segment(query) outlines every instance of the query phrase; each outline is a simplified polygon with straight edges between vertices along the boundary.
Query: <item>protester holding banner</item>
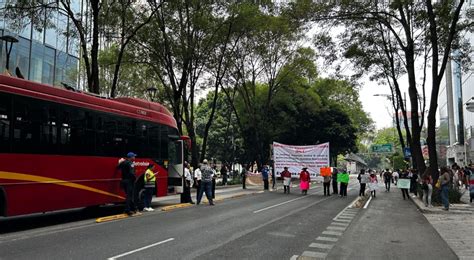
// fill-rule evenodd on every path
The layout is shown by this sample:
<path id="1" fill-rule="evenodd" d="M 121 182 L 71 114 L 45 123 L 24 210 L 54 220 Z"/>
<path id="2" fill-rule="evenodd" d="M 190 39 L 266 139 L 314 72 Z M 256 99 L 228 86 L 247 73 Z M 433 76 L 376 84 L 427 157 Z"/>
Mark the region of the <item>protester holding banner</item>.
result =
<path id="1" fill-rule="evenodd" d="M 302 192 L 303 195 L 307 195 L 307 192 L 309 188 L 310 184 L 310 175 L 308 171 L 307 172 L 307 167 L 304 166 L 302 169 L 302 171 L 300 173 L 300 188 Z"/>
<path id="2" fill-rule="evenodd" d="M 405 171 L 401 171 L 399 181 L 398 179 L 397 185 L 401 190 L 402 191 L 403 199 L 409 198 L 409 195 L 408 190 L 410 187 L 410 180 L 409 175 L 407 170 L 403 170 Z"/>
<path id="3" fill-rule="evenodd" d="M 378 187 L 378 183 L 377 174 L 376 176 L 375 172 L 371 171 L 369 175 L 369 189 L 371 193 L 371 195 L 374 199 L 376 196 L 376 191 Z"/>
<path id="4" fill-rule="evenodd" d="M 284 171 L 282 173 L 281 171 L 281 176 L 283 179 L 284 191 L 285 195 L 286 193 L 288 194 L 290 193 L 291 179 L 291 174 L 288 170 L 288 167 L 284 167 Z"/>
<path id="5" fill-rule="evenodd" d="M 349 181 L 349 174 L 345 172 L 342 172 L 337 174 L 337 181 L 340 182 L 340 196 L 342 197 L 346 197 L 347 195 L 347 188 Z"/>

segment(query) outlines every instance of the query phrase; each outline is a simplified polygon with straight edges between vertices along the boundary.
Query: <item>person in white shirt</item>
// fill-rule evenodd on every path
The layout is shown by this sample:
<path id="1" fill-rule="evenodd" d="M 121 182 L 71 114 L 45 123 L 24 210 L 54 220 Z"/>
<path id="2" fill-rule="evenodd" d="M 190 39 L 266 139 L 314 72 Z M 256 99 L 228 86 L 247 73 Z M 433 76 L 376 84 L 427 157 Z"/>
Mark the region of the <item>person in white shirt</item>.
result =
<path id="1" fill-rule="evenodd" d="M 189 166 L 188 162 L 185 162 L 184 165 L 184 175 L 185 179 L 183 185 L 183 192 L 181 196 L 181 202 L 184 203 L 189 203 L 194 204 L 191 197 L 191 189 L 193 181 L 192 178 L 191 174 L 189 170 Z"/>
<path id="2" fill-rule="evenodd" d="M 202 174 L 200 169 L 201 165 L 197 165 L 199 166 L 195 169 L 194 174 L 194 178 L 196 190 L 196 197 L 199 192 L 199 191 L 201 184 Z"/>

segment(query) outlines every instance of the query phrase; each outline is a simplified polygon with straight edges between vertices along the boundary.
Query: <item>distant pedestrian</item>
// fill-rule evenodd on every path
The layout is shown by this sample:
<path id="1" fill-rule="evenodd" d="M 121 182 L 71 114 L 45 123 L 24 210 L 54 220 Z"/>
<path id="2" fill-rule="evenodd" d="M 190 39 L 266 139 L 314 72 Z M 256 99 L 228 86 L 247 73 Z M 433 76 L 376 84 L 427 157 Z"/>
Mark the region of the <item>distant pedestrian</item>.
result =
<path id="1" fill-rule="evenodd" d="M 374 199 L 376 196 L 376 191 L 378 187 L 378 181 L 377 176 L 374 172 L 370 172 L 369 177 L 369 189 L 371 193 L 371 195 Z"/>
<path id="2" fill-rule="evenodd" d="M 447 167 L 442 167 L 441 170 L 439 179 L 441 186 L 441 196 L 442 202 L 444 206 L 443 210 L 449 210 L 449 195 L 448 197 L 449 189 L 450 177 L 449 173 L 449 169 L 445 168 Z"/>
<path id="3" fill-rule="evenodd" d="M 431 200 L 433 189 L 433 181 L 431 176 L 431 172 L 430 168 L 427 168 L 424 173 L 422 177 L 422 184 L 423 196 L 423 200 L 425 204 L 426 207 L 432 207 Z"/>
<path id="4" fill-rule="evenodd" d="M 269 180 L 268 182 L 269 174 L 269 169 L 267 165 L 263 165 L 261 173 L 264 185 L 264 190 L 268 190 L 269 188 Z"/>
<path id="5" fill-rule="evenodd" d="M 214 205 L 212 195 L 212 181 L 214 173 L 213 169 L 208 165 L 208 163 L 207 159 L 204 159 L 202 164 L 201 171 L 202 178 L 201 180 L 201 184 L 198 195 L 197 200 L 197 205 L 199 205 L 201 201 L 203 193 L 205 193 L 210 205 Z"/>
<path id="6" fill-rule="evenodd" d="M 217 178 L 217 166 L 215 165 L 213 165 L 212 170 L 213 173 L 212 178 L 212 186 L 211 190 L 212 198 L 215 199 L 216 180 Z"/>
<path id="7" fill-rule="evenodd" d="M 471 204 L 474 198 L 474 166 L 472 163 L 470 166 L 470 171 L 468 184 L 470 195 L 470 202 Z"/>
<path id="8" fill-rule="evenodd" d="M 332 174 L 332 182 L 333 190 L 333 194 L 338 194 L 338 177 L 337 179 L 338 172 L 337 168 L 331 168 L 333 169 Z"/>
<path id="9" fill-rule="evenodd" d="M 323 184 L 324 192 L 324 196 L 331 196 L 330 190 L 331 180 L 331 175 L 325 175 L 327 176 L 323 176 Z"/>
<path id="10" fill-rule="evenodd" d="M 303 195 L 307 195 L 307 191 L 309 190 L 310 184 L 310 175 L 308 171 L 307 172 L 307 167 L 304 166 L 302 169 L 302 171 L 300 173 L 300 188 L 302 192 Z"/>
<path id="11" fill-rule="evenodd" d="M 145 187 L 144 194 L 144 211 L 154 211 L 154 210 L 151 206 L 152 197 L 155 192 L 156 188 L 156 176 L 159 172 L 153 172 L 154 165 L 153 163 L 149 163 L 144 175 L 144 189 Z"/>
<path id="12" fill-rule="evenodd" d="M 366 174 L 364 169 L 361 169 L 358 178 L 360 185 L 360 187 L 359 196 L 365 196 L 365 192 L 367 183 L 369 182 L 368 175 Z"/>
<path id="13" fill-rule="evenodd" d="M 121 158 L 119 161 L 118 167 L 121 171 L 122 175 L 121 186 L 124 191 L 126 195 L 125 209 L 125 213 L 130 216 L 139 215 L 137 211 L 134 199 L 134 186 L 136 178 L 135 175 L 134 160 L 137 155 L 130 151 L 127 155 L 126 159 Z"/>
<path id="14" fill-rule="evenodd" d="M 398 171 L 394 171 L 392 175 L 393 179 L 392 178 L 394 185 L 397 185 L 399 177 L 399 173 L 401 172 L 400 168 Z"/>
<path id="15" fill-rule="evenodd" d="M 182 197 L 183 195 L 181 202 L 184 203 L 189 203 L 194 204 L 193 200 L 192 202 L 191 192 L 191 188 L 193 184 L 193 179 L 190 172 L 188 162 L 185 162 L 184 167 L 184 179 L 185 177 L 183 190 Z"/>
<path id="16" fill-rule="evenodd" d="M 410 190 L 416 197 L 418 194 L 418 189 L 417 185 L 419 176 L 418 175 L 418 171 L 415 169 L 411 169 L 411 174 L 410 178 L 411 182 L 410 186 Z"/>
<path id="17" fill-rule="evenodd" d="M 227 167 L 224 163 L 221 167 L 220 171 L 222 178 L 222 182 L 223 186 L 226 186 L 227 184 L 228 175 L 227 177 L 228 170 Z"/>
<path id="18" fill-rule="evenodd" d="M 242 184 L 242 188 L 245 189 L 246 189 L 246 183 L 247 169 L 247 165 L 243 165 L 242 172 L 241 170 Z"/>
<path id="19" fill-rule="evenodd" d="M 341 172 L 337 174 L 338 182 L 340 182 L 340 197 L 347 197 L 347 189 L 349 181 L 349 174 L 345 172 Z"/>
<path id="20" fill-rule="evenodd" d="M 399 178 L 400 180 L 403 179 L 409 180 L 410 178 L 409 179 L 409 174 L 407 170 L 405 170 L 400 172 L 400 178 Z M 402 193 L 404 201 L 405 200 L 407 199 L 405 198 L 409 198 L 409 196 L 408 189 L 406 188 L 401 188 Z"/>
<path id="21" fill-rule="evenodd" d="M 291 179 L 291 174 L 288 170 L 288 167 L 284 167 L 284 171 L 280 173 L 283 180 L 284 191 L 285 195 L 286 193 L 288 194 L 290 193 Z"/>
<path id="22" fill-rule="evenodd" d="M 388 170 L 390 169 L 386 169 L 384 173 L 383 174 L 384 181 L 386 190 L 386 192 L 389 192 L 390 191 L 390 187 L 392 180 L 392 173 Z"/>
<path id="23" fill-rule="evenodd" d="M 200 170 L 201 166 L 200 163 L 196 169 L 195 168 L 194 175 L 194 181 L 195 179 L 194 185 L 196 189 L 196 199 L 198 195 L 200 190 L 202 177 L 201 168 Z"/>
<path id="24" fill-rule="evenodd" d="M 275 190 L 276 180 L 275 171 L 274 167 L 275 166 L 271 167 L 271 171 L 272 183 L 272 190 Z"/>

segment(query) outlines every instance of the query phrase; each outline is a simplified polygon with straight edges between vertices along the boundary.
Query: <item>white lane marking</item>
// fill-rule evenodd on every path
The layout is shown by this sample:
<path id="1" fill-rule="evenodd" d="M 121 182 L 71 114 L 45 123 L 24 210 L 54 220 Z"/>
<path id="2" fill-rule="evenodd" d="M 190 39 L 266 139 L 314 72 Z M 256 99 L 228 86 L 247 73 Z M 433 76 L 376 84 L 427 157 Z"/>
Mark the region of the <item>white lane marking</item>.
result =
<path id="1" fill-rule="evenodd" d="M 334 237 L 326 237 L 320 236 L 316 238 L 316 240 L 321 241 L 337 242 L 338 240 L 338 238 Z"/>
<path id="2" fill-rule="evenodd" d="M 119 255 L 108 258 L 108 260 L 114 260 L 118 258 L 132 254 L 155 246 L 169 242 L 174 240 L 174 238 L 170 238 L 165 240 L 143 247 L 127 252 L 124 253 Z"/>
<path id="3" fill-rule="evenodd" d="M 336 222 L 332 222 L 331 225 L 336 226 L 342 226 L 346 227 L 349 226 L 349 223 Z"/>
<path id="4" fill-rule="evenodd" d="M 348 223 L 349 223 L 353 220 L 343 219 L 341 219 L 337 218 L 339 219 L 334 219 L 334 221 Z"/>
<path id="5" fill-rule="evenodd" d="M 307 198 L 312 195 L 316 194 L 317 193 L 313 193 L 306 196 L 299 197 L 291 200 L 290 200 L 280 203 L 274 205 L 258 210 L 257 210 L 252 213 L 257 213 L 280 206 L 285 204 L 290 203 L 294 201 L 302 199 Z M 327 199 L 323 199 L 323 201 L 329 199 L 330 197 L 325 198 Z"/>
<path id="6" fill-rule="evenodd" d="M 304 251 L 302 254 L 302 256 L 314 258 L 325 258 L 327 255 L 327 253 L 318 252 L 308 251 Z"/>
<path id="7" fill-rule="evenodd" d="M 330 249 L 335 245 L 331 244 L 315 243 L 311 243 L 309 246 L 309 247 L 323 249 Z"/>
<path id="8" fill-rule="evenodd" d="M 363 208 L 364 209 L 366 209 L 371 201 L 372 200 L 372 196 L 371 195 L 368 201 L 367 201 Z"/>
<path id="9" fill-rule="evenodd" d="M 289 259 L 292 260 L 297 260 L 298 259 L 298 255 L 294 255 Z"/>
<path id="10" fill-rule="evenodd" d="M 327 229 L 329 230 L 344 231 L 346 230 L 346 227 L 342 226 L 341 227 L 337 226 L 328 226 Z"/>
<path id="11" fill-rule="evenodd" d="M 329 235 L 340 236 L 344 233 L 341 232 L 333 231 L 323 231 L 322 234 L 325 235 Z"/>

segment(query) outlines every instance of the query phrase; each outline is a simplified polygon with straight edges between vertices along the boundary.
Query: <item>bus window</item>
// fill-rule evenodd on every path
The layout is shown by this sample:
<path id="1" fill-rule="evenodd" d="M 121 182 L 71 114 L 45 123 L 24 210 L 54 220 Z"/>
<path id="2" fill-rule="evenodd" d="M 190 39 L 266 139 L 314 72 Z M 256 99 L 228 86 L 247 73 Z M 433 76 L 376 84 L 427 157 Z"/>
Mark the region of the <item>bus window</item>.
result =
<path id="1" fill-rule="evenodd" d="M 5 152 L 9 151 L 10 145 L 10 129 L 11 109 L 11 98 L 1 93 L 0 97 L 0 152 Z"/>

